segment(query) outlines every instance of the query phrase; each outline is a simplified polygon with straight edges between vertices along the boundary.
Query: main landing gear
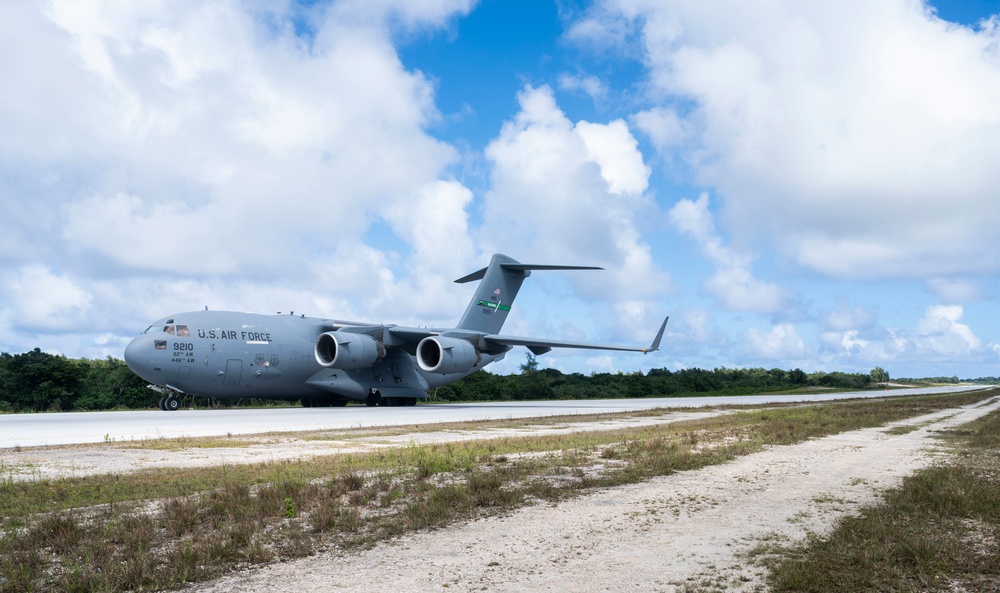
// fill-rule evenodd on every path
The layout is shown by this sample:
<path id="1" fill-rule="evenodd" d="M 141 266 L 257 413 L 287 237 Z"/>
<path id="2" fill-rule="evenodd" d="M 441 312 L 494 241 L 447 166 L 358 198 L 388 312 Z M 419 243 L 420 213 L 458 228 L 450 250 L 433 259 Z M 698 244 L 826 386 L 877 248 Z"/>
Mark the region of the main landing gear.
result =
<path id="1" fill-rule="evenodd" d="M 176 411 L 180 409 L 181 405 L 180 400 L 177 395 L 171 395 L 164 397 L 160 398 L 159 402 L 159 406 L 161 410 L 166 411 Z"/>
<path id="2" fill-rule="evenodd" d="M 402 406 L 415 406 L 418 401 L 416 397 L 383 397 L 378 390 L 372 389 L 367 397 L 363 401 L 365 405 L 369 407 L 382 406 L 389 406 L 393 407 Z M 334 398 L 302 398 L 301 403 L 303 407 L 327 407 L 331 406 L 340 407 L 347 405 L 348 399 L 336 397 Z"/>
<path id="3" fill-rule="evenodd" d="M 302 398 L 301 403 L 302 407 L 343 407 L 347 405 L 348 400 L 343 398 Z"/>
<path id="4" fill-rule="evenodd" d="M 417 398 L 413 397 L 382 397 L 378 390 L 373 389 L 365 401 L 366 406 L 388 406 L 392 407 L 405 406 L 415 406 L 417 402 Z"/>

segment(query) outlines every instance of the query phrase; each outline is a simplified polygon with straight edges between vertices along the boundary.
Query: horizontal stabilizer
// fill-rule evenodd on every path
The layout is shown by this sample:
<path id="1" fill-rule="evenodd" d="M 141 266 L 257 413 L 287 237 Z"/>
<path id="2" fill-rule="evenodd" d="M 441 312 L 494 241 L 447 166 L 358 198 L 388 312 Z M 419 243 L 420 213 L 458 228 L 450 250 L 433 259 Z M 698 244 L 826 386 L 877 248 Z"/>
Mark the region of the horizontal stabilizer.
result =
<path id="1" fill-rule="evenodd" d="M 569 266 L 555 265 L 533 264 L 509 263 L 499 263 L 501 269 L 512 271 L 527 271 L 536 270 L 540 271 L 545 270 L 602 270 L 605 268 L 590 266 Z M 465 283 L 483 279 L 488 269 L 488 266 L 454 281 L 457 283 Z"/>

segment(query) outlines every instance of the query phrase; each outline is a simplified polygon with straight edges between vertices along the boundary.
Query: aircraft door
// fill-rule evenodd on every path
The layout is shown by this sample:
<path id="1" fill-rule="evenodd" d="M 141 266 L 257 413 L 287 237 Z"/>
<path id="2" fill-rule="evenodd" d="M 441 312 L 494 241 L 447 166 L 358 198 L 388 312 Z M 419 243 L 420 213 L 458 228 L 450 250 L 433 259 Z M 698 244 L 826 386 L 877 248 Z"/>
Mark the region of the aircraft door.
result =
<path id="1" fill-rule="evenodd" d="M 226 369 L 223 383 L 227 386 L 232 386 L 239 385 L 241 378 L 243 363 L 242 359 L 228 359 L 226 365 Z"/>

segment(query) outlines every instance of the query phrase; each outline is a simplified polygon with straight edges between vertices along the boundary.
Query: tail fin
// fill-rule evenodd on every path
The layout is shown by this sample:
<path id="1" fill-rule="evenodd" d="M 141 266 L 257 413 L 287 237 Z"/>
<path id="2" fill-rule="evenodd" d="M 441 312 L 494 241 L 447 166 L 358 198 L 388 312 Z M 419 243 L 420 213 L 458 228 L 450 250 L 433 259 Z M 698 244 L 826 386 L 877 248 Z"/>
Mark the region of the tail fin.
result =
<path id="1" fill-rule="evenodd" d="M 457 328 L 483 332 L 489 334 L 498 334 L 505 321 L 515 298 L 525 278 L 529 276 L 531 270 L 588 270 L 603 269 L 598 267 L 521 264 L 512 258 L 502 254 L 494 254 L 488 266 L 455 281 L 457 283 L 465 283 L 477 280 L 481 281 Z"/>

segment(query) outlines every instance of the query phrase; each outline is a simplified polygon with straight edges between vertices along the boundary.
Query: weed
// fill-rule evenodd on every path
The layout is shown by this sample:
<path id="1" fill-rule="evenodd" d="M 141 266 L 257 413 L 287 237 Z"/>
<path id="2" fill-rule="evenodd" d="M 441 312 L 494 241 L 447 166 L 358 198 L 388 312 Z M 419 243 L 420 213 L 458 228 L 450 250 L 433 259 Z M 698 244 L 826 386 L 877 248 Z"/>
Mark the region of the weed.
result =
<path id="1" fill-rule="evenodd" d="M 186 497 L 177 499 L 167 499 L 162 506 L 163 526 L 172 538 L 180 538 L 192 532 L 197 524 L 200 507 L 199 501 L 195 498 Z"/>
<path id="2" fill-rule="evenodd" d="M 602 450 L 600 454 L 600 458 L 609 460 L 614 459 L 619 459 L 620 455 L 617 449 L 613 447 L 609 447 Z"/>
<path id="3" fill-rule="evenodd" d="M 8 555 L 0 559 L 0 581 L 4 583 L 5 590 L 14 591 L 33 591 L 37 582 L 41 577 L 42 570 L 47 566 L 39 554 L 32 552 Z"/>
<path id="4" fill-rule="evenodd" d="M 365 494 L 361 491 L 353 491 L 348 496 L 348 501 L 351 506 L 357 507 L 362 506 L 366 503 L 366 499 Z"/>
<path id="5" fill-rule="evenodd" d="M 26 543 L 37 548 L 48 548 L 57 553 L 66 553 L 73 550 L 79 543 L 83 535 L 84 531 L 72 514 L 51 514 L 41 518 L 28 532 L 26 539 Z"/>
<path id="6" fill-rule="evenodd" d="M 338 510 L 336 517 L 335 525 L 340 529 L 349 533 L 354 533 L 360 530 L 362 518 L 360 511 L 355 508 L 343 508 Z"/>
<path id="7" fill-rule="evenodd" d="M 442 526 L 456 520 L 513 508 L 531 501 L 556 501 L 592 486 L 624 484 L 720 462 L 758 449 L 763 445 L 785 443 L 864 426 L 873 426 L 961 403 L 960 396 L 777 408 L 652 427 L 418 446 L 281 463 L 190 469 L 168 469 L 129 474 L 27 482 L 0 481 L 0 588 L 15 591 L 60 589 L 86 591 L 172 589 L 186 582 L 204 580 L 243 566 L 308 555 L 319 546 L 366 546 L 409 530 Z M 993 508 L 1000 496 L 988 489 L 980 493 L 953 489 L 937 506 L 965 513 Z M 905 550 L 912 565 L 932 567 L 935 549 L 916 532 Z M 984 428 L 975 434 L 991 452 L 1000 442 L 1000 431 Z M 72 509 L 108 505 L 99 513 Z M 926 504 L 916 498 L 906 504 L 916 507 Z M 934 488 L 947 484 L 944 478 L 936 478 Z"/>
<path id="8" fill-rule="evenodd" d="M 787 550 L 766 562 L 771 568 L 769 584 L 772 591 L 811 591 L 966 590 L 994 589 L 1000 566 L 993 537 L 1000 529 L 1000 482 L 995 477 L 1000 466 L 996 461 L 1000 447 L 1000 414 L 995 412 L 965 427 L 967 435 L 957 443 L 961 450 L 946 463 L 922 470 L 904 480 L 900 487 L 885 492 L 882 504 L 861 510 L 860 516 L 844 519 L 830 535 L 823 539 L 813 538 L 804 546 Z"/>
<path id="9" fill-rule="evenodd" d="M 821 504 L 845 504 L 848 502 L 845 498 L 835 496 L 831 494 L 827 493 L 827 494 L 818 495 L 812 498 L 813 502 Z"/>
<path id="10" fill-rule="evenodd" d="M 354 471 L 344 474 L 339 477 L 339 483 L 343 485 L 343 490 L 347 492 L 359 490 L 364 486 L 364 479 L 362 475 L 355 471 Z"/>

